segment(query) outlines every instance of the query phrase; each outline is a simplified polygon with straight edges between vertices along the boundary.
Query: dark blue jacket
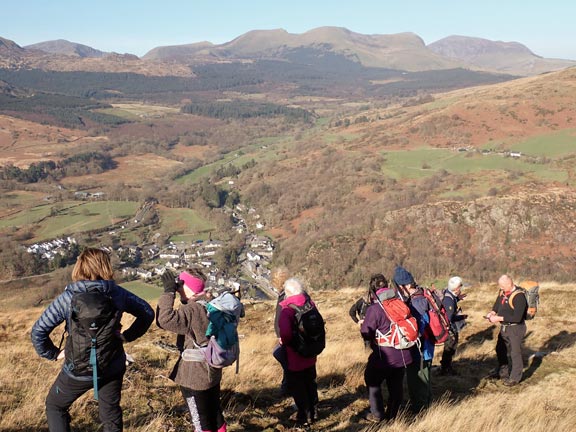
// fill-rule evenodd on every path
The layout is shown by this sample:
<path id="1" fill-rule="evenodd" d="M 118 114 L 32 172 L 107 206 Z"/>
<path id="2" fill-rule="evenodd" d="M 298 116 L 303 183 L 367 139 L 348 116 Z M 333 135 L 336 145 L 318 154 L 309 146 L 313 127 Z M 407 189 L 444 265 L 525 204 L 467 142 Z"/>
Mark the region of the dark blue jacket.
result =
<path id="1" fill-rule="evenodd" d="M 446 289 L 444 292 L 444 297 L 442 301 L 443 305 L 445 309 L 450 323 L 453 331 L 458 332 L 464 325 L 464 316 L 458 313 L 458 305 L 459 299 L 450 290 Z"/>
<path id="2" fill-rule="evenodd" d="M 132 341 L 145 334 L 154 319 L 154 311 L 148 303 L 110 280 L 99 280 L 97 281 L 80 281 L 67 285 L 63 293 L 56 298 L 42 314 L 33 326 L 31 333 L 32 342 L 36 351 L 41 357 L 51 360 L 56 360 L 60 350 L 54 344 L 49 336 L 52 331 L 63 322 L 66 321 L 66 330 L 68 330 L 70 315 L 70 305 L 73 294 L 96 289 L 111 296 L 114 305 L 119 311 L 129 313 L 137 318 L 129 328 L 122 333 L 127 342 Z M 123 351 L 118 359 L 114 360 L 104 375 L 110 376 L 122 371 L 125 366 L 125 355 Z M 74 378 L 91 380 L 91 377 L 75 377 L 69 370 L 69 363 L 65 360 L 63 370 Z"/>
<path id="3" fill-rule="evenodd" d="M 432 360 L 434 356 L 434 351 L 435 345 L 433 341 L 427 337 L 428 333 L 427 328 L 430 322 L 429 312 L 430 306 L 427 300 L 422 293 L 419 287 L 417 292 L 411 295 L 408 304 L 412 314 L 416 319 L 418 323 L 418 327 L 420 336 L 422 357 L 425 361 Z M 420 360 L 420 354 L 418 348 L 413 348 L 412 354 L 416 359 Z"/>

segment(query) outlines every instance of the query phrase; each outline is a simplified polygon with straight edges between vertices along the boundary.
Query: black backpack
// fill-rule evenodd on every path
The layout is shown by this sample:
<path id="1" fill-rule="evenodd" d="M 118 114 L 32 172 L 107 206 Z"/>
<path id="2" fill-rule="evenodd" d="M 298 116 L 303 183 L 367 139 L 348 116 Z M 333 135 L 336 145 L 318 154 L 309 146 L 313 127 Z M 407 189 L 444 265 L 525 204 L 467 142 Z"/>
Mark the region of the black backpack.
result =
<path id="1" fill-rule="evenodd" d="M 297 353 L 304 357 L 310 358 L 318 355 L 325 349 L 325 327 L 323 317 L 315 306 L 314 307 L 308 298 L 306 302 L 303 306 L 298 306 L 294 304 L 288 305 L 296 311 L 293 329 L 293 333 L 292 346 Z"/>
<path id="2" fill-rule="evenodd" d="M 117 333 L 120 329 L 120 313 L 116 308 L 108 295 L 96 290 L 92 291 L 73 294 L 71 301 L 68 334 L 65 349 L 65 356 L 70 372 L 76 376 L 93 376 L 94 399 L 98 401 L 98 377 L 118 355 L 123 352 L 123 345 Z"/>

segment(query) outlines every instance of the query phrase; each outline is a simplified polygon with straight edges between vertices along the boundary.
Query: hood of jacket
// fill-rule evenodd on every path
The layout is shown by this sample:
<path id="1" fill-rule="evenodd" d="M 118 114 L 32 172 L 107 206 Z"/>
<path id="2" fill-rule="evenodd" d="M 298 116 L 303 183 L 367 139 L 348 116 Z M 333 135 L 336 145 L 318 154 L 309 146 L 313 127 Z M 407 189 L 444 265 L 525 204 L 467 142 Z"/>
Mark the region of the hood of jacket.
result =
<path id="1" fill-rule="evenodd" d="M 97 280 L 95 281 L 83 280 L 74 282 L 66 286 L 65 290 L 73 294 L 92 291 L 99 291 L 106 294 L 111 295 L 114 290 L 116 286 L 115 281 L 111 280 Z"/>
<path id="2" fill-rule="evenodd" d="M 309 300 L 312 305 L 314 305 L 314 304 L 310 298 L 306 293 L 302 293 L 300 294 L 295 295 L 288 297 L 286 297 L 282 302 L 281 300 L 280 305 L 283 309 L 284 308 L 289 306 L 287 305 L 294 304 L 297 306 L 302 306 Z"/>

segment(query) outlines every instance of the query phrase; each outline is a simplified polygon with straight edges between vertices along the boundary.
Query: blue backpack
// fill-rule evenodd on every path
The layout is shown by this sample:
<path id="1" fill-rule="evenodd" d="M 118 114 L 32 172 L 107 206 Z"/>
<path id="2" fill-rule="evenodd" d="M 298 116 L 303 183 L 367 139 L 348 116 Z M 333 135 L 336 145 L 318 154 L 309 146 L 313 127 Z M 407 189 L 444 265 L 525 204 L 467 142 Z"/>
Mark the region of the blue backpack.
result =
<path id="1" fill-rule="evenodd" d="M 237 328 L 240 318 L 244 316 L 244 308 L 238 297 L 228 292 L 225 292 L 209 302 L 206 306 L 209 322 L 206 334 L 208 338 L 208 342 L 193 349 L 187 349 L 183 351 L 182 356 L 183 360 L 188 361 L 204 361 L 209 365 L 216 368 L 221 368 L 229 366 L 236 362 L 236 371 L 238 374 L 239 366 L 239 362 L 240 348 Z"/>

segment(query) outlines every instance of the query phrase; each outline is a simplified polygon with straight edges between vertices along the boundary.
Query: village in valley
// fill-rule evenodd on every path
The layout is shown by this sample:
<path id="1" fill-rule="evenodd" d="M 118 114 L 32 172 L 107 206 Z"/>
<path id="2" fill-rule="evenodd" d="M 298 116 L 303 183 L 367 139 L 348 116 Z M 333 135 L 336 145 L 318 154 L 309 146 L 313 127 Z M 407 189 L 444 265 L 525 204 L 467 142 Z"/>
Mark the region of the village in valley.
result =
<path id="1" fill-rule="evenodd" d="M 140 280 L 147 283 L 160 286 L 160 276 L 168 269 L 176 273 L 192 267 L 201 268 L 208 278 L 208 286 L 215 291 L 240 291 L 241 295 L 251 298 L 275 297 L 276 293 L 270 283 L 270 266 L 274 252 L 274 245 L 271 239 L 259 233 L 266 227 L 256 210 L 237 203 L 234 209 L 227 208 L 221 209 L 230 216 L 233 223 L 233 228 L 244 240 L 237 253 L 237 271 L 231 275 L 228 270 L 219 267 L 215 258 L 219 251 L 228 245 L 225 241 L 213 239 L 189 241 L 169 241 L 164 244 L 151 243 L 141 244 L 124 244 L 116 246 L 100 246 L 107 250 L 118 264 L 117 271 L 124 281 Z M 32 244 L 26 247 L 27 252 L 36 255 L 40 259 L 51 262 L 79 253 L 79 245 L 73 235 Z M 134 217 L 119 224 L 107 234 L 115 235 L 132 225 L 141 223 L 143 213 L 153 211 L 156 203 L 147 201 L 138 210 Z"/>

